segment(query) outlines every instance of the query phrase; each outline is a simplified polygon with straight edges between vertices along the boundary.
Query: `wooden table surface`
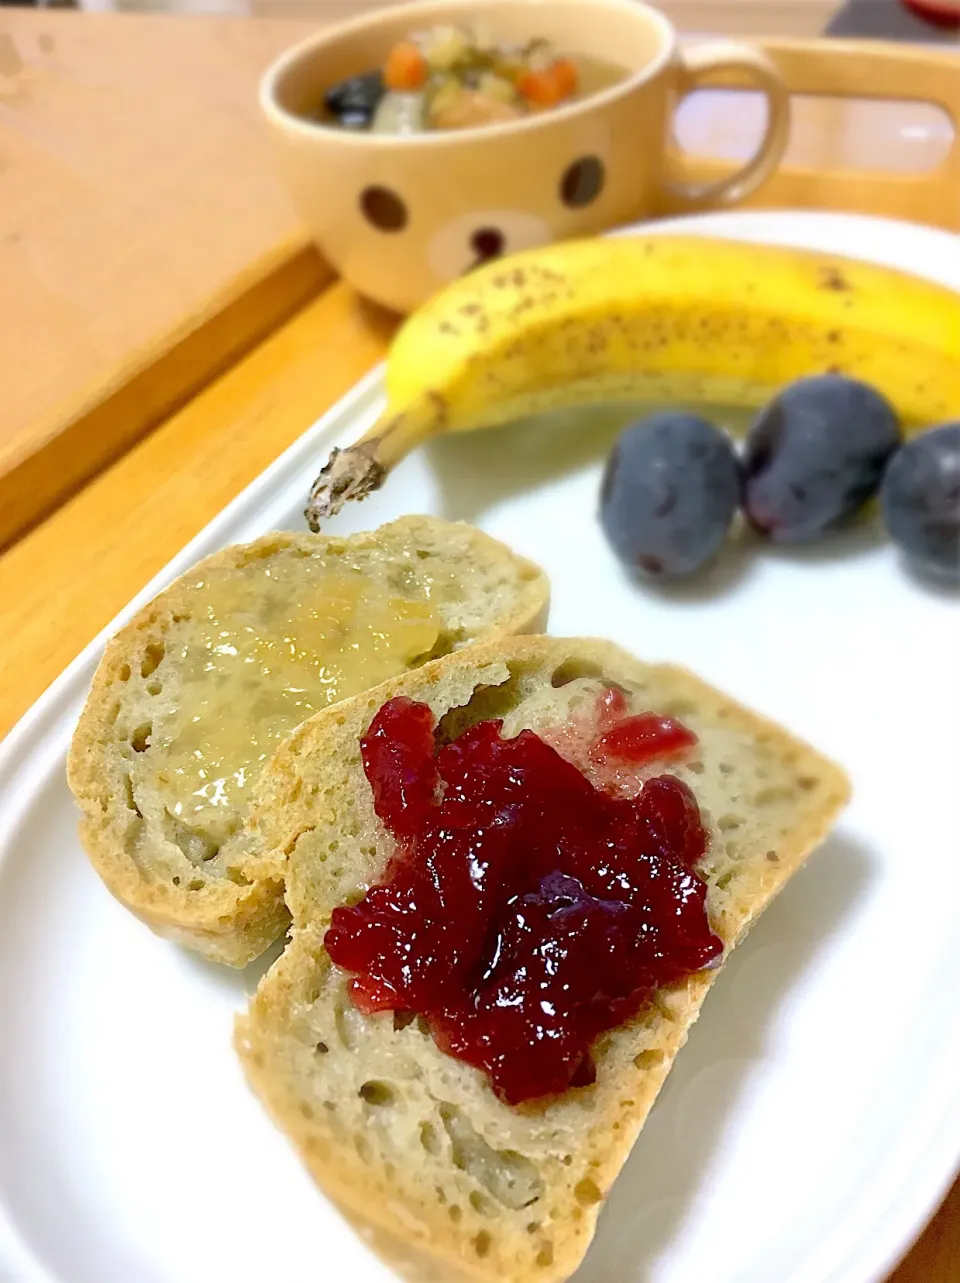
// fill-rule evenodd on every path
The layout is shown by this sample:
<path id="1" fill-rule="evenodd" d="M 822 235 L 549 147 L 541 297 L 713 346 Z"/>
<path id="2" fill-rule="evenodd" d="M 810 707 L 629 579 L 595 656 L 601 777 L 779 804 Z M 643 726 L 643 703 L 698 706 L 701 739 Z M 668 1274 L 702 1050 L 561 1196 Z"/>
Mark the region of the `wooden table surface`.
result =
<path id="1" fill-rule="evenodd" d="M 0 349 L 0 545 L 68 486 L 79 483 L 162 418 L 217 366 L 227 363 L 315 294 L 330 274 L 314 253 L 297 254 L 307 239 L 277 176 L 254 94 L 258 75 L 282 49 L 314 28 L 312 22 L 82 13 L 4 8 L 0 10 L 0 305 L 5 337 Z"/>
<path id="2" fill-rule="evenodd" d="M 316 292 L 325 275 L 318 261 L 297 269 L 315 277 L 310 300 L 278 324 L 300 285 L 274 301 L 267 334 L 256 341 L 248 318 L 240 318 L 241 343 L 224 340 L 222 372 L 79 490 L 60 509 L 0 554 L 0 736 L 4 733 L 73 656 L 175 552 L 383 355 L 393 326 L 390 320 L 337 283 Z M 889 1283 L 960 1283 L 960 1188 L 959 1184 Z M 94 237 L 83 200 L 89 198 L 89 151 L 86 174 L 78 167 L 76 225 L 65 211 L 62 223 L 63 262 L 77 281 L 108 283 L 115 267 L 74 261 L 79 237 Z M 295 238 L 299 233 L 281 199 L 255 215 Z M 240 23 L 234 36 L 252 67 L 260 63 L 264 47 Z M 98 315 L 97 294 L 81 288 L 75 303 L 92 325 L 109 323 Z M 157 254 L 162 247 L 162 219 L 142 240 L 142 255 Z M 58 348 L 50 353 L 47 375 L 54 383 L 71 354 Z M 212 48 L 196 19 L 182 19 L 202 51 Z M 0 305 L 11 301 L 3 292 L 10 260 L 0 248 Z M 290 31 L 278 28 L 263 37 L 271 50 L 287 42 Z M 56 39 L 62 14 L 44 12 L 44 30 Z M 207 275 L 207 291 L 228 287 L 230 275 Z M 145 259 L 134 254 L 126 269 L 134 276 L 144 270 Z M 0 11 L 0 78 L 3 73 L 3 28 L 8 11 Z M 235 158 L 227 163 L 236 185 L 240 167 Z M 196 169 L 204 170 L 203 156 L 191 151 Z M 721 27 L 719 7 L 713 6 L 713 28 Z M 27 314 L 30 298 L 14 300 Z M 97 352 L 108 351 L 100 330 Z M 88 18 L 71 16 L 66 23 L 86 23 Z M 164 207 L 176 219 L 175 201 Z M 7 136 L 0 132 L 0 157 Z M 243 239 L 230 241 L 234 253 Z"/>

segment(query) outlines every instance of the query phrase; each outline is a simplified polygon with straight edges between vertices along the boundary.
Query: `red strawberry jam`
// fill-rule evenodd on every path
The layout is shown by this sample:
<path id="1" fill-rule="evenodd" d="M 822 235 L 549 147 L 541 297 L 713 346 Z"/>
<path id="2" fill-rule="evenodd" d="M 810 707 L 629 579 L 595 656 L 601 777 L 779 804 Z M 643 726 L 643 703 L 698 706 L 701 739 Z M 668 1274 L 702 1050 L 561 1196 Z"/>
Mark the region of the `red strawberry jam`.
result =
<path id="1" fill-rule="evenodd" d="M 602 759 L 612 759 L 638 765 L 660 758 L 672 757 L 684 752 L 696 744 L 696 738 L 691 731 L 676 720 L 648 713 L 624 719 L 600 736 L 593 749 L 593 756 Z"/>
<path id="2" fill-rule="evenodd" d="M 437 751 L 429 708 L 399 697 L 381 707 L 360 747 L 377 814 L 396 839 L 397 851 L 381 885 L 374 886 L 357 906 L 336 908 L 324 943 L 333 962 L 352 974 L 351 996 L 361 1011 L 414 1012 L 424 1017 L 440 1049 L 486 1072 L 497 1095 L 512 1104 L 593 1081 L 590 1046 L 599 1034 L 635 1016 L 656 989 L 717 961 L 723 948 L 707 921 L 705 883 L 692 868 L 705 851 L 706 837 L 693 793 L 670 774 L 649 778 L 635 797 L 611 797 L 531 730 L 505 740 L 498 721 L 481 722 Z M 619 721 L 624 734 L 618 748 L 649 762 L 657 738 L 645 716 Z M 590 751 L 604 756 L 614 714 L 626 711 L 623 697 L 597 709 L 600 740 Z M 673 756 L 696 738 L 673 722 L 660 736 L 663 756 Z"/>

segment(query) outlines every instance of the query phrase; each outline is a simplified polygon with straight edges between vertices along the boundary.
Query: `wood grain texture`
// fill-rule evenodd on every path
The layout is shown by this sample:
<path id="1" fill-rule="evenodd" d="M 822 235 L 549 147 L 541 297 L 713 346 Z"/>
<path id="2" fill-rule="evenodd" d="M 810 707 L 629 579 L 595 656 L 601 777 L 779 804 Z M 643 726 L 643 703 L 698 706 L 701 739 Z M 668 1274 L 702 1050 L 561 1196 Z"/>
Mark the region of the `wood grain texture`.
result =
<path id="1" fill-rule="evenodd" d="M 878 215 L 960 231 L 960 50 L 846 40 L 816 41 L 762 37 L 757 43 L 770 55 L 794 98 L 793 138 L 781 168 L 744 204 L 757 208 L 827 209 Z M 899 172 L 892 156 L 884 158 L 884 144 L 894 153 L 900 140 L 895 117 L 886 112 L 887 128 L 877 128 L 884 104 L 903 114 L 916 104 L 929 104 L 940 112 L 946 144 L 929 169 Z M 724 162 L 691 158 L 684 161 L 683 174 L 686 181 L 714 181 L 732 168 Z M 666 200 L 665 213 L 680 212 L 687 207 Z M 722 98 L 714 103 L 714 115 L 724 119 Z M 861 111 L 851 115 L 850 103 L 859 103 Z M 719 86 L 738 83 L 718 79 Z M 737 110 L 731 103 L 727 115 Z"/>
<path id="2" fill-rule="evenodd" d="M 819 34 L 839 7 L 836 0 L 661 0 L 655 7 L 662 10 L 680 30 L 698 32 L 721 32 L 726 35 L 764 35 L 811 36 Z M 289 17 L 308 17 L 319 22 L 337 21 L 368 9 L 402 2 L 402 0 L 252 0 L 251 11 L 255 14 Z"/>
<path id="3" fill-rule="evenodd" d="M 255 98 L 258 74 L 281 49 L 314 27 L 312 23 L 2 9 L 0 21 L 0 306 L 5 336 L 0 348 L 0 544 L 158 421 L 217 368 L 270 330 L 330 278 L 316 255 L 302 255 L 305 237 L 277 176 Z M 195 342 L 196 331 L 227 313 L 215 334 Z"/>
<path id="4" fill-rule="evenodd" d="M 242 274 L 187 325 L 163 333 L 154 346 L 156 359 L 133 365 L 105 391 L 72 413 L 67 403 L 56 430 L 46 434 L 39 448 L 27 452 L 0 474 L 0 544 L 32 523 L 126 449 L 131 442 L 188 399 L 189 395 L 233 362 L 259 339 L 271 333 L 299 306 L 317 295 L 330 278 L 329 270 L 313 246 L 305 246 L 295 253 L 281 252 L 274 262 L 264 258 L 251 272 Z"/>
<path id="5" fill-rule="evenodd" d="M 925 1231 L 898 1268 L 889 1278 L 888 1283 L 957 1283 L 960 1278 L 960 1180 L 958 1180 Z"/>
<path id="6" fill-rule="evenodd" d="M 1 736 L 93 635 L 199 530 L 383 355 L 393 322 L 359 301 L 343 286 L 325 292 L 74 496 L 55 514 L 0 555 L 0 732 Z"/>

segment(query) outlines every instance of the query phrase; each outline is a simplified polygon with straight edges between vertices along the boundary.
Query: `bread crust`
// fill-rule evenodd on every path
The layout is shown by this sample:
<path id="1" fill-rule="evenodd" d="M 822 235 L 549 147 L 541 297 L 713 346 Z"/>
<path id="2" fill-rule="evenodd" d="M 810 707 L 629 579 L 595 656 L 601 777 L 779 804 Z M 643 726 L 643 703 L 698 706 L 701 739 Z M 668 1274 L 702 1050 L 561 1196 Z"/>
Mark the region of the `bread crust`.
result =
<path id="1" fill-rule="evenodd" d="M 243 831 L 238 835 L 232 877 L 193 876 L 189 862 L 163 870 L 138 862 L 136 836 L 145 821 L 133 796 L 128 765 L 119 750 L 114 731 L 132 671 L 135 680 L 146 655 L 162 653 L 177 633 L 186 585 L 209 571 L 230 570 L 292 550 L 314 551 L 335 548 L 342 552 L 391 554 L 391 549 L 422 544 L 442 550 L 445 540 L 461 556 L 472 555 L 478 564 L 495 563 L 514 578 L 516 591 L 510 612 L 498 614 L 491 604 L 481 635 L 495 637 L 544 627 L 548 608 L 549 586 L 541 570 L 485 534 L 464 525 L 427 517 L 405 517 L 380 529 L 344 538 L 325 535 L 271 533 L 249 544 L 233 546 L 202 560 L 149 603 L 107 643 L 67 757 L 68 783 L 81 810 L 80 837 L 91 863 L 111 893 L 153 931 L 220 963 L 241 967 L 256 957 L 284 932 L 290 919 L 283 898 L 282 878 L 256 863 L 256 843 Z"/>
<path id="2" fill-rule="evenodd" d="M 343 978 L 322 949 L 328 913 L 349 894 L 354 898 L 381 875 L 393 848 L 374 815 L 355 746 L 379 707 L 397 693 L 429 703 L 437 719 L 468 704 L 473 692 L 515 691 L 516 706 L 530 710 L 518 724 L 505 720 L 505 733 L 549 723 L 550 708 L 580 681 L 616 682 L 631 694 L 632 705 L 680 715 L 701 738 L 696 761 L 678 771 L 707 802 L 711 846 L 703 865 L 711 922 L 729 952 L 823 838 L 850 794 L 844 771 L 808 746 L 679 667 L 644 664 L 610 643 L 589 639 L 520 637 L 474 646 L 315 716 L 289 738 L 261 780 L 254 820 L 287 853 L 287 891 L 294 922 L 291 944 L 264 979 L 236 1028 L 236 1045 L 249 1081 L 323 1190 L 401 1276 L 422 1283 L 560 1283 L 576 1270 L 592 1238 L 598 1213 L 718 972 L 702 972 L 659 992 L 649 1010 L 599 1041 L 594 1051 L 599 1076 L 595 1085 L 513 1110 L 495 1097 L 482 1074 L 445 1056 L 414 1026 L 397 1027 L 389 1014 L 364 1018 L 350 1009 Z M 445 1108 L 456 1111 L 494 1154 L 519 1153 L 539 1170 L 544 1190 L 529 1207 L 489 1210 L 489 1189 L 458 1166 L 456 1131 L 444 1138 Z M 363 1077 L 389 1080 L 400 1104 L 386 1123 L 387 1110 L 355 1101 Z M 441 1135 L 436 1157 L 422 1152 L 407 1113 L 416 1121 Z M 350 834 L 343 877 L 327 852 L 330 833 Z"/>

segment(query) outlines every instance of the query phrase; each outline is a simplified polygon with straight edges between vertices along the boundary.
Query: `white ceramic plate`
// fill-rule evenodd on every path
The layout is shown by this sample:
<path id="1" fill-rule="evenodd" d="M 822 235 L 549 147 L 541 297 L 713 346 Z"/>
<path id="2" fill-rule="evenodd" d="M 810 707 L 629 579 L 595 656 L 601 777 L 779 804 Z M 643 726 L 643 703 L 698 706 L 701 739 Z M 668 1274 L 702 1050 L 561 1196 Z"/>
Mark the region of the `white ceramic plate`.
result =
<path id="1" fill-rule="evenodd" d="M 870 1283 L 885 1276 L 951 1178 L 960 1150 L 960 918 L 957 781 L 960 776 L 960 615 L 956 601 L 912 581 L 878 533 L 863 527 L 808 551 L 728 556 L 707 580 L 663 596 L 628 584 L 601 538 L 595 519 L 597 477 L 611 426 L 595 416 L 591 432 L 572 423 L 443 441 L 405 461 L 382 493 L 341 515 L 338 530 L 365 528 L 405 512 L 423 511 L 474 521 L 547 567 L 554 584 L 553 632 L 606 634 L 651 659 L 676 659 L 794 728 L 849 767 L 856 795 L 838 830 L 768 913 L 720 977 L 603 1216 L 598 1239 L 575 1283 Z M 152 936 L 109 897 L 83 859 L 64 777 L 64 752 L 101 645 L 81 654 L 0 747 L 0 1276 L 21 1283 L 318 1283 L 386 1283 L 388 1276 L 314 1189 L 243 1083 L 230 1046 L 232 1018 L 258 977 L 216 968 Z M 382 401 L 375 374 L 313 428 L 185 549 L 125 614 L 203 554 L 278 526 L 302 526 L 301 505 L 318 460 L 368 425 Z M 960 288 L 960 247 L 956 238 L 915 227 L 836 216 L 762 213 L 689 219 L 683 229 L 822 248 L 891 263 Z"/>

